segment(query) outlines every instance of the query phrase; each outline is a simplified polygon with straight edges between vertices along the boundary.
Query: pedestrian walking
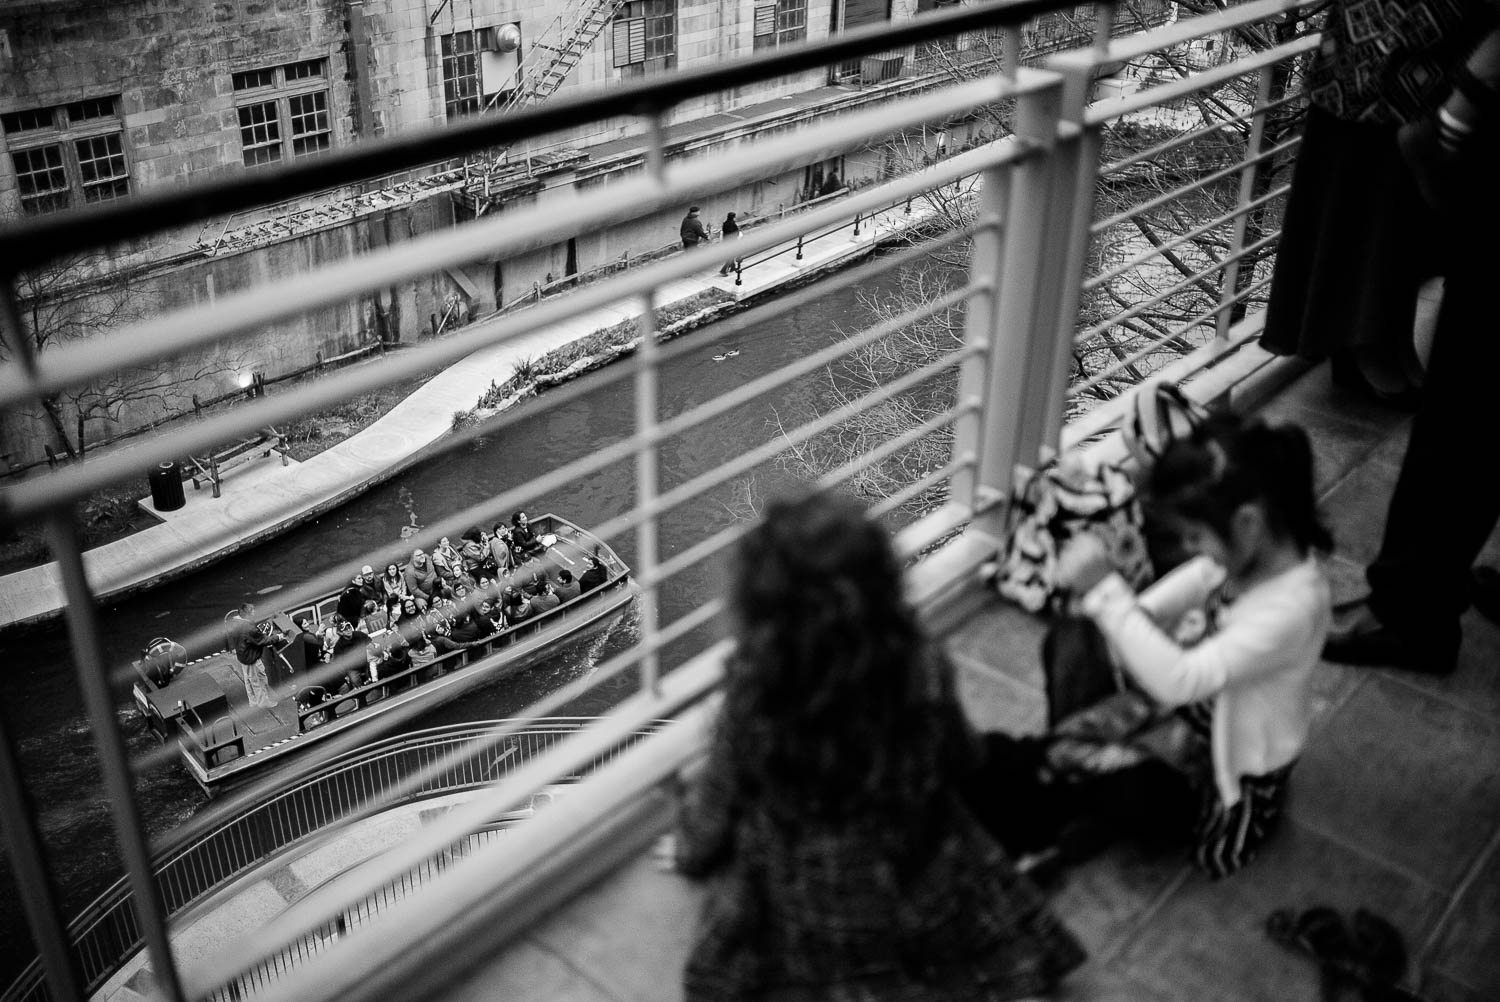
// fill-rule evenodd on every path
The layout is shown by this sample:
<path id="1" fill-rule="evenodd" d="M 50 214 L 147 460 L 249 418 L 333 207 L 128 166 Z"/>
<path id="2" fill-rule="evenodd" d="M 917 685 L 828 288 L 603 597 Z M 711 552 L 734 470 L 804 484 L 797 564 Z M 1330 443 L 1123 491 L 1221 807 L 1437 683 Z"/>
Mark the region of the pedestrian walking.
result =
<path id="1" fill-rule="evenodd" d="M 692 206 L 682 221 L 680 228 L 680 234 L 684 249 L 691 249 L 702 243 L 708 242 L 710 238 L 699 217 L 700 207 Z"/>
<path id="2" fill-rule="evenodd" d="M 736 220 L 736 212 L 729 211 L 721 227 L 722 237 L 723 242 L 738 241 L 741 237 L 740 228 Z M 727 275 L 733 271 L 737 271 L 739 266 L 739 257 L 730 257 L 721 268 L 720 275 Z"/>

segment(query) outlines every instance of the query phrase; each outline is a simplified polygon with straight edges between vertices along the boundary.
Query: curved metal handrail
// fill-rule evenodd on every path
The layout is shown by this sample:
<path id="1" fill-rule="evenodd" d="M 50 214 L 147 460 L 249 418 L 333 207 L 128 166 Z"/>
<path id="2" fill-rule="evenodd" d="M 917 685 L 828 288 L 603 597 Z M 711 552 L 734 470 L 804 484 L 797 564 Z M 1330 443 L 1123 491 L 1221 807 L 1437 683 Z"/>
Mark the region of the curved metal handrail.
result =
<path id="1" fill-rule="evenodd" d="M 450 725 L 385 739 L 338 759 L 208 831 L 184 833 L 156 855 L 155 876 L 168 916 L 179 915 L 227 883 L 319 832 L 360 818 L 372 803 L 385 810 L 402 804 L 486 785 L 597 719 L 592 717 L 541 718 L 509 738 L 503 752 L 480 762 L 466 759 L 401 797 L 387 801 L 383 795 L 405 775 L 441 759 L 449 751 L 510 723 L 504 720 Z M 69 925 L 69 935 L 87 992 L 96 990 L 142 947 L 143 937 L 135 917 L 128 880 L 122 878 L 96 898 Z M 33 961 L 0 997 L 0 1002 L 41 1002 L 49 997 L 40 959 Z M 618 748 L 594 761 L 594 769 L 622 750 Z"/>

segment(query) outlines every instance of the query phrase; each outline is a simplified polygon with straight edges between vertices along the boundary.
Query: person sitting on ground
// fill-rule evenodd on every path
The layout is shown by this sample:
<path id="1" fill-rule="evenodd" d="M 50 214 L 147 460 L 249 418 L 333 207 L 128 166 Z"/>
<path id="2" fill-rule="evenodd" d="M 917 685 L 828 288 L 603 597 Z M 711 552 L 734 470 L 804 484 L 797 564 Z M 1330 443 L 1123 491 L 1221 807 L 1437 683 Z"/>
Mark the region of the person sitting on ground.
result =
<path id="1" fill-rule="evenodd" d="M 554 591 L 560 602 L 565 603 L 581 595 L 581 586 L 568 569 L 564 568 L 558 571 L 558 579 Z"/>
<path id="2" fill-rule="evenodd" d="M 1254 858 L 1279 825 L 1291 772 L 1307 739 L 1313 711 L 1312 680 L 1332 618 L 1329 586 L 1316 556 L 1331 549 L 1332 539 L 1317 513 L 1311 448 L 1305 432 L 1293 425 L 1274 427 L 1228 415 L 1207 420 L 1188 438 L 1171 442 L 1147 474 L 1146 503 L 1154 519 L 1177 534 L 1191 559 L 1139 597 L 1110 566 L 1103 542 L 1087 533 L 1071 541 L 1059 557 L 1057 579 L 1081 598 L 1081 608 L 1099 626 L 1121 666 L 1159 704 L 1178 708 L 1187 725 L 1200 734 L 1200 770 L 1208 777 L 1195 838 L 1194 861 L 1213 878 L 1227 877 Z M 1218 629 L 1192 647 L 1183 649 L 1169 632 L 1187 610 L 1204 608 L 1215 594 L 1226 600 L 1215 611 Z"/>
<path id="3" fill-rule="evenodd" d="M 1000 1000 L 1042 996 L 1085 959 L 1080 945 L 964 805 L 959 788 L 977 756 L 977 742 L 958 703 L 953 672 L 937 645 L 927 642 L 903 596 L 902 567 L 884 531 L 851 499 L 812 495 L 768 504 L 764 519 L 739 545 L 730 596 L 739 643 L 725 667 L 724 696 L 705 764 L 681 808 L 678 834 L 659 843 L 657 859 L 693 878 L 711 878 L 703 918 L 685 968 L 683 996 L 691 1002 L 725 999 Z"/>
<path id="4" fill-rule="evenodd" d="M 437 570 L 428 555 L 421 549 L 415 549 L 409 562 L 405 568 L 403 574 L 409 594 L 418 598 L 424 602 L 429 601 L 438 580 Z"/>
<path id="5" fill-rule="evenodd" d="M 531 604 L 534 611 L 539 615 L 549 612 L 561 605 L 561 600 L 555 593 L 550 581 L 543 576 L 539 586 L 539 590 L 531 599 Z"/>
<path id="6" fill-rule="evenodd" d="M 387 615 L 374 600 L 366 600 L 361 616 L 356 625 L 356 631 L 369 635 L 386 630 L 389 624 Z"/>
<path id="7" fill-rule="evenodd" d="M 511 546 L 517 560 L 526 560 L 536 555 L 543 548 L 531 527 L 525 511 L 518 511 L 512 515 L 511 540 Z"/>
<path id="8" fill-rule="evenodd" d="M 579 579 L 579 585 L 582 593 L 586 593 L 603 585 L 608 579 L 608 574 L 599 556 L 595 555 L 589 558 L 589 566 L 583 573 Z"/>
<path id="9" fill-rule="evenodd" d="M 495 567 L 496 576 L 508 574 L 514 567 L 513 556 L 509 543 L 509 530 L 505 523 L 497 521 L 494 525 L 489 541 L 492 561 Z"/>
<path id="10" fill-rule="evenodd" d="M 385 605 L 392 597 L 399 599 L 406 597 L 410 592 L 410 588 L 399 566 L 395 563 L 389 563 L 379 580 L 381 595 L 380 602 Z"/>

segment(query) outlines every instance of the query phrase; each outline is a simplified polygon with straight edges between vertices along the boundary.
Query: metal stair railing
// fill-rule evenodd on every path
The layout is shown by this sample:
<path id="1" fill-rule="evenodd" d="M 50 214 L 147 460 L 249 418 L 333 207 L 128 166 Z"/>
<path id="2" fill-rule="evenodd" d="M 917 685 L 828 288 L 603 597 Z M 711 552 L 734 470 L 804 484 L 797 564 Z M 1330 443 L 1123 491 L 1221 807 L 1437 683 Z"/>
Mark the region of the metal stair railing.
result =
<path id="1" fill-rule="evenodd" d="M 556 90 L 625 0 L 582 0 L 558 13 L 521 61 L 520 68 L 524 73 L 520 85 L 507 93 L 506 99 L 497 110 L 502 114 L 545 99 Z"/>

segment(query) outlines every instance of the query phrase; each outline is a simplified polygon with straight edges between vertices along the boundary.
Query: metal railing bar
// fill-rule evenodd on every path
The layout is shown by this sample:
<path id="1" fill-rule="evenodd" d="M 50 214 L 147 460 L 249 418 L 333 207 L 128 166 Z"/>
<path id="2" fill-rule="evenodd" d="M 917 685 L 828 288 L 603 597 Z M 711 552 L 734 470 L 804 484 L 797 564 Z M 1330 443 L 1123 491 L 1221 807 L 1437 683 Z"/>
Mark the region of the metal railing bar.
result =
<path id="1" fill-rule="evenodd" d="M 1267 277 L 1252 284 L 1221 303 L 1183 322 L 1176 333 L 1166 335 L 1122 360 L 1104 372 L 1069 387 L 1069 396 L 1076 396 L 1096 386 L 1118 373 L 1121 369 L 1163 349 L 1172 341 L 1181 339 L 1187 332 L 1214 317 L 1230 306 L 1247 298 L 1270 283 L 1271 279 Z"/>
<path id="2" fill-rule="evenodd" d="M 86 579 L 78 534 L 69 509 L 60 507 L 48 515 L 46 526 L 48 541 L 56 557 L 68 606 L 66 619 L 72 655 L 101 766 L 104 790 L 108 796 L 122 855 L 158 986 L 170 1002 L 184 1002 L 185 997 L 167 930 L 167 918 L 158 886 L 153 879 L 146 834 L 141 822 L 129 756 L 116 714 L 97 622 L 97 610 Z"/>
<path id="3" fill-rule="evenodd" d="M 659 442 L 745 404 L 763 394 L 813 372 L 924 317 L 950 307 L 983 286 L 976 283 L 875 325 L 855 337 L 844 339 L 659 424 L 650 440 Z M 351 574 L 364 563 L 383 565 L 394 560 L 400 563 L 413 547 L 430 547 L 444 536 L 458 535 L 474 524 L 487 524 L 525 498 L 513 491 L 478 503 L 449 516 L 412 537 L 347 560 L 278 594 L 278 603 L 289 608 L 306 603 L 347 582 Z M 639 435 L 574 462 L 583 466 L 578 479 L 625 459 L 638 447 Z M 208 623 L 178 641 L 192 651 L 216 646 L 222 624 Z M 487 435 L 523 416 L 509 411 L 496 416 L 506 420 L 496 424 L 484 423 L 471 434 L 457 438 L 459 444 L 479 435 Z M 579 382 L 565 398 L 560 395 L 553 402 L 563 402 L 596 390 L 600 383 Z M 159 748 L 148 751 L 141 763 L 154 766 L 173 757 L 169 749 Z M 114 674 L 118 681 L 125 685 L 135 680 L 134 668 L 122 663 Z M 614 522 L 592 530 L 599 538 L 612 539 Z M 536 490 L 538 494 L 561 487 L 568 481 L 554 483 L 555 475 Z M 330 678 L 341 674 L 343 668 L 328 664 L 320 669 Z M 621 366 L 618 377 L 634 371 L 628 366 Z M 827 287 L 815 291 L 826 295 Z"/>
<path id="4" fill-rule="evenodd" d="M 871 513 L 876 516 L 888 514 L 937 484 L 946 481 L 959 469 L 974 464 L 973 456 L 963 460 L 953 460 L 941 467 L 919 478 L 911 484 L 872 506 Z"/>
<path id="5" fill-rule="evenodd" d="M 1270 111 L 1293 102 L 1302 100 L 1305 94 L 1300 92 L 1259 106 L 1247 113 L 1243 113 L 1202 128 L 1179 134 L 1157 145 L 1100 166 L 1097 177 L 1102 178 L 1141 161 L 1147 160 L 1178 147 L 1205 137 L 1233 125 L 1244 124 Z"/>
<path id="6" fill-rule="evenodd" d="M 1240 260 L 1279 238 L 1279 230 L 1188 276 L 1173 286 L 1156 295 L 1106 319 L 1075 336 L 1074 344 L 1080 345 L 1122 321 L 1133 318 L 1188 288 L 1204 280 L 1215 272 L 1224 269 L 1232 262 Z"/>
<path id="7" fill-rule="evenodd" d="M 1152 247 L 1118 266 L 1085 281 L 1082 286 L 1083 291 L 1090 291 L 1122 275 L 1143 263 L 1202 235 L 1215 227 L 1222 225 L 1289 192 L 1292 185 L 1286 184 L 1269 192 L 1263 196 L 1223 214 L 1206 223 L 1161 244 Z"/>
<path id="8" fill-rule="evenodd" d="M 1227 339 L 1213 338 L 1183 357 L 1164 366 L 1154 374 L 1155 378 L 1166 379 L 1191 390 L 1187 385 L 1190 378 L 1238 352 L 1259 335 L 1262 315 L 1253 315 L 1235 326 Z M 1066 425 L 1066 433 L 1063 444 L 1064 449 L 1070 449 L 1120 423 L 1129 412 L 1128 401 L 1140 388 L 1132 387 L 1127 392 L 1100 404 Z"/>
<path id="9" fill-rule="evenodd" d="M 710 488 L 749 471 L 774 458 L 787 449 L 803 443 L 844 421 L 912 388 L 954 366 L 975 351 L 970 349 L 961 349 L 879 386 L 874 390 L 788 432 L 740 455 L 710 471 L 693 478 L 662 494 L 648 505 L 643 505 L 606 522 L 595 531 L 606 538 L 619 533 L 639 522 L 693 498 Z"/>
<path id="10" fill-rule="evenodd" d="M 565 209 L 538 206 L 442 231 L 281 282 L 274 297 L 255 288 L 114 331 L 87 343 L 55 348 L 32 378 L 10 365 L 0 368 L 0 406 L 78 385 L 108 373 L 210 345 L 229 337 L 451 265 L 551 243 L 559 229 L 595 230 L 608 222 L 632 219 L 691 196 L 729 189 L 761 175 L 781 160 L 791 169 L 843 138 L 860 139 L 953 109 L 945 102 L 951 90 L 913 99 L 930 107 L 918 115 L 900 116 L 893 104 L 848 116 L 810 136 L 789 135 L 760 144 L 756 159 L 720 157 L 674 169 L 674 192 L 665 195 L 649 177 L 632 180 L 576 197 Z M 614 302 L 665 282 L 699 273 L 709 261 L 722 263 L 722 248 L 708 245 L 525 311 L 481 323 L 449 340 L 413 348 L 378 368 L 392 382 L 534 329 Z M 836 203 L 750 232 L 742 240 L 744 254 L 752 254 L 815 228 L 944 185 L 981 170 L 1030 158 L 1042 152 L 1035 144 L 1006 137 Z M 994 81 L 981 80 L 959 85 L 978 103 L 994 100 Z M 353 385 L 358 370 L 339 374 L 339 386 Z M 1058 86 L 1056 77 L 1037 86 Z M 279 396 L 287 400 L 302 390 Z"/>
<path id="11" fill-rule="evenodd" d="M 1077 55 L 1065 53 L 1053 58 L 1084 58 L 1090 63 L 1107 63 L 1126 62 L 1159 50 L 1181 44 L 1201 37 L 1255 24 L 1283 13 L 1320 5 L 1325 0 L 1260 0 L 1219 9 L 1213 14 L 1185 19 L 1174 24 L 1155 27 L 1151 31 L 1114 38 L 1100 53 L 1085 48 L 1076 50 Z"/>
<path id="12" fill-rule="evenodd" d="M 588 728 L 525 763 L 484 794 L 424 826 L 379 856 L 347 871 L 341 878 L 344 897 L 356 899 L 378 892 L 399 874 L 411 870 L 470 832 L 485 826 L 494 815 L 506 812 L 591 758 L 624 740 L 639 727 L 639 721 L 660 719 L 702 700 L 721 679 L 723 658 L 731 645 L 724 640 L 662 679 L 659 697 L 636 694 Z M 315 929 L 332 918 L 315 902 L 304 901 L 293 904 L 279 915 L 273 927 L 262 927 L 230 942 L 205 968 L 187 971 L 187 981 L 194 997 L 233 978 L 286 945 L 287 941 Z M 548 830 L 547 821 L 567 812 L 567 800 L 507 835 L 506 855 L 525 852 L 536 834 Z M 470 861 L 481 866 L 491 861 L 478 853 Z M 475 872 L 473 867 L 457 867 L 465 873 Z M 412 907 L 422 907 L 427 899 L 420 899 Z"/>
<path id="13" fill-rule="evenodd" d="M 1255 156 L 1246 158 L 1186 185 L 1181 186 L 1105 219 L 1090 225 L 1090 234 L 1096 236 L 1111 227 L 1142 213 L 1158 207 L 1192 192 L 1229 177 L 1251 166 L 1290 150 L 1300 144 L 1302 137 L 1296 136 L 1268 150 L 1264 150 Z"/>
<path id="14" fill-rule="evenodd" d="M 1103 105 L 1092 105 L 1085 109 L 1084 121 L 1087 126 L 1101 125 L 1111 120 L 1149 108 L 1158 107 L 1216 85 L 1226 82 L 1317 48 L 1319 44 L 1319 35 L 1306 35 L 1213 69 L 1202 71 Z"/>
<path id="15" fill-rule="evenodd" d="M 965 30 L 1019 23 L 1068 5 L 1057 0 L 1013 0 L 935 12 L 907 21 L 855 29 L 824 40 L 768 51 L 743 59 L 649 78 L 639 83 L 593 89 L 576 95 L 557 95 L 541 105 L 498 116 L 485 116 L 302 160 L 281 169 L 247 172 L 232 180 L 199 184 L 185 192 L 141 195 L 64 216 L 20 222 L 0 232 L 0 261 L 34 263 L 67 251 L 148 235 L 168 228 L 303 196 L 308 191 L 357 183 L 605 119 L 637 115 L 643 108 L 669 109 L 689 99 L 742 87 L 748 83 L 809 69 L 895 47 L 942 38 Z"/>

